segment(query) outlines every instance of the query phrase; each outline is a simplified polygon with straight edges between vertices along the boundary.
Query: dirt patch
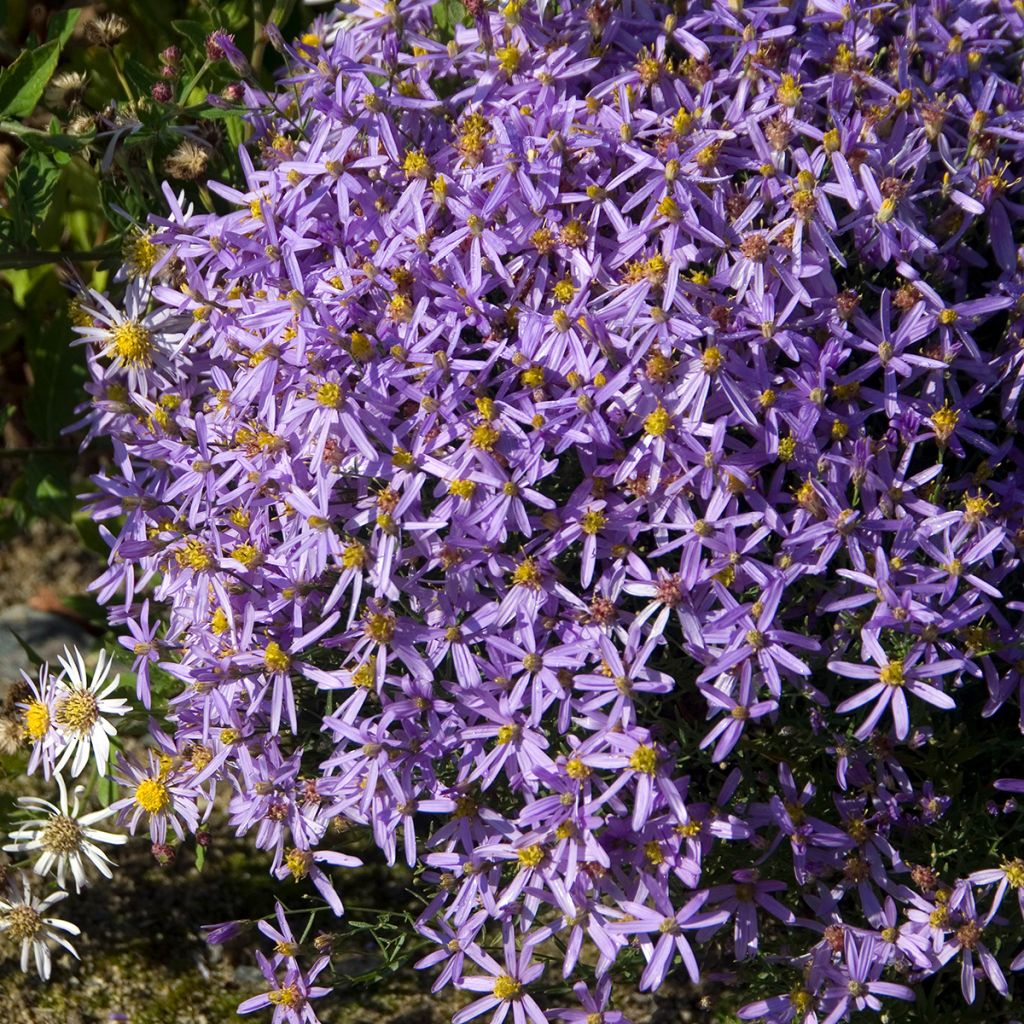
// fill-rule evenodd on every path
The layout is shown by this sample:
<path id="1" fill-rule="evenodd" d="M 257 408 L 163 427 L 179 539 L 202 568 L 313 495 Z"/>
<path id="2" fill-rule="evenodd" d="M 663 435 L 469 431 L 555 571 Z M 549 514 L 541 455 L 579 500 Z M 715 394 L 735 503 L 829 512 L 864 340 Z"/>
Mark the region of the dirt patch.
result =
<path id="1" fill-rule="evenodd" d="M 89 583 L 99 575 L 103 567 L 98 556 L 85 547 L 79 534 L 72 526 L 50 520 L 34 519 L 24 533 L 0 546 L 0 610 L 20 604 L 27 604 L 45 611 L 59 611 L 62 598 L 84 593 Z"/>

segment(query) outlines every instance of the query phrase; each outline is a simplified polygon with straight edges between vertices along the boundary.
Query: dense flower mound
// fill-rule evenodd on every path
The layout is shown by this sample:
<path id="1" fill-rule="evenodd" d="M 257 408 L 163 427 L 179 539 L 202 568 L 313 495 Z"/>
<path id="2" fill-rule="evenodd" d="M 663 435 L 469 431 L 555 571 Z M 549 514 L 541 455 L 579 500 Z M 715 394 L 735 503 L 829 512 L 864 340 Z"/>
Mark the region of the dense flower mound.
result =
<path id="1" fill-rule="evenodd" d="M 154 664 L 180 681 L 149 763 L 120 760 L 121 817 L 162 843 L 197 829 L 218 786 L 231 788 L 230 824 L 272 855 L 275 875 L 305 879 L 341 914 L 347 826 L 367 829 L 386 857 L 421 869 L 421 932 L 438 946 L 421 964 L 479 996 L 458 1017 L 600 1020 L 616 977 L 652 990 L 675 964 L 727 978 L 766 958 L 793 966 L 787 992 L 746 1003 L 742 1018 L 832 1021 L 914 995 L 913 985 L 955 961 L 969 1002 L 979 981 L 1004 995 L 1023 935 L 1024 865 L 1010 845 L 986 842 L 948 877 L 934 841 L 950 805 L 949 752 L 981 728 L 1016 732 L 1021 702 L 1024 452 L 1017 438 L 1024 373 L 1024 283 L 1014 231 L 1024 158 L 1021 12 L 1011 3 L 650 3 L 467 4 L 471 16 L 446 39 L 424 0 L 365 2 L 287 47 L 290 71 L 273 97 L 250 92 L 258 143 L 238 189 L 209 184 L 224 213 L 198 212 L 175 194 L 129 269 L 125 301 L 80 299 L 92 373 L 89 432 L 113 439 L 115 457 L 92 503 L 113 551 L 97 590 L 135 655 L 139 698 L 148 708 Z M 264 968 L 271 990 L 243 1005 L 298 1020 L 318 988 L 282 912 Z M 963 814 L 992 796 L 993 775 L 966 783 Z M 576 982 L 581 1009 L 553 1011 L 560 975 Z"/>

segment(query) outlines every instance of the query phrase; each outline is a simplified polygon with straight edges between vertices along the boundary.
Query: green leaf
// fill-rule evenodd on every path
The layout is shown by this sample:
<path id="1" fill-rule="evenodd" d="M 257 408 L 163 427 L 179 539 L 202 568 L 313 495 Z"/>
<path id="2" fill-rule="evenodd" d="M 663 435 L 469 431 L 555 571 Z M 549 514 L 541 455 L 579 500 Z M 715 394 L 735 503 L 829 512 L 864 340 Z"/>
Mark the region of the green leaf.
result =
<path id="1" fill-rule="evenodd" d="M 19 118 L 32 114 L 57 66 L 61 45 L 60 40 L 53 40 L 36 49 L 22 52 L 12 65 L 0 72 L 0 118 Z"/>
<path id="2" fill-rule="evenodd" d="M 456 25 L 465 23 L 470 20 L 467 8 L 458 0 L 439 0 L 432 6 L 432 15 L 438 34 L 439 41 L 446 42 L 453 38 Z"/>
<path id="3" fill-rule="evenodd" d="M 206 855 L 206 851 L 205 847 L 197 843 L 196 847 L 195 860 L 197 870 L 202 871 L 205 863 Z"/>
<path id="4" fill-rule="evenodd" d="M 124 67 L 125 76 L 135 91 L 141 95 L 149 93 L 157 77 L 145 64 L 130 55 L 125 58 Z"/>
<path id="5" fill-rule="evenodd" d="M 70 521 L 73 504 L 69 472 L 73 464 L 72 460 L 34 454 L 26 460 L 24 476 L 26 502 L 34 513 L 44 516 L 55 516 L 65 521 Z"/>
<path id="6" fill-rule="evenodd" d="M 94 518 L 88 512 L 78 511 L 72 516 L 72 522 L 78 533 L 85 547 L 105 559 L 109 556 L 110 550 L 101 533 L 98 525 Z"/>
<path id="7" fill-rule="evenodd" d="M 61 49 L 65 46 L 73 33 L 81 13 L 80 7 L 74 9 L 56 12 L 50 16 L 47 28 L 47 39 L 59 42 Z"/>
<path id="8" fill-rule="evenodd" d="M 53 443 L 59 438 L 61 431 L 69 422 L 74 408 L 82 398 L 86 374 L 81 349 L 70 347 L 74 336 L 64 310 L 47 325 L 28 334 L 25 343 L 34 383 L 25 404 L 26 421 L 37 438 L 44 443 Z"/>
<path id="9" fill-rule="evenodd" d="M 97 790 L 97 797 L 102 807 L 107 807 L 113 802 L 117 795 L 117 787 L 111 777 L 103 776 L 97 780 L 96 792 Z"/>
<path id="10" fill-rule="evenodd" d="M 183 19 L 171 21 L 171 27 L 179 34 L 189 40 L 200 54 L 205 53 L 205 44 L 208 33 L 207 29 L 199 22 Z"/>
<path id="11" fill-rule="evenodd" d="M 94 596 L 86 594 L 77 594 L 63 597 L 60 602 L 79 618 L 94 628 L 101 631 L 107 629 L 107 618 L 105 610 L 99 604 Z"/>
<path id="12" fill-rule="evenodd" d="M 13 629 L 7 626 L 8 630 L 24 651 L 29 660 L 30 664 L 36 668 L 44 664 L 44 660 L 27 641 L 26 641 Z"/>

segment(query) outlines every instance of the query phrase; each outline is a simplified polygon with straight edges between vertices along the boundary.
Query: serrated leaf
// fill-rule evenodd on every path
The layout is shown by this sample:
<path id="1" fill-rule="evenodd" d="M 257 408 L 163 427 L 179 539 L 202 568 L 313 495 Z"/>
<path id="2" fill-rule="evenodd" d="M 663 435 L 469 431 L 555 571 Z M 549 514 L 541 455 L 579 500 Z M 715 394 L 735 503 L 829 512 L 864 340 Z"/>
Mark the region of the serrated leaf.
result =
<path id="1" fill-rule="evenodd" d="M 60 40 L 53 40 L 38 48 L 22 52 L 14 62 L 0 73 L 0 118 L 18 118 L 27 116 L 34 110 L 56 68 L 61 47 Z"/>
<path id="2" fill-rule="evenodd" d="M 44 219 L 54 198 L 60 171 L 46 155 L 34 152 L 23 154 L 6 182 L 8 214 L 11 222 L 11 241 L 18 247 L 27 248 L 31 246 L 35 229 Z"/>
<path id="3" fill-rule="evenodd" d="M 81 14 L 81 8 L 55 12 L 51 15 L 47 27 L 47 40 L 57 41 L 62 49 L 72 35 Z"/>

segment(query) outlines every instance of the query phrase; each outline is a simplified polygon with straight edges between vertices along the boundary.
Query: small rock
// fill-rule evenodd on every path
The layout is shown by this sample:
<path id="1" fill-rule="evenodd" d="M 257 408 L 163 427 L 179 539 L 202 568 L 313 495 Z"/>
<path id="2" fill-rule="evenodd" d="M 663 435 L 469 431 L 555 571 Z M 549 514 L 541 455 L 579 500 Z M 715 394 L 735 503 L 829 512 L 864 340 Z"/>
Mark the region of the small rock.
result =
<path id="1" fill-rule="evenodd" d="M 31 664 L 27 654 L 18 642 L 15 633 L 41 657 L 52 665 L 56 663 L 57 656 L 63 652 L 65 646 L 86 649 L 92 645 L 92 639 L 86 631 L 65 616 L 39 610 L 23 605 L 17 605 L 0 612 L 0 691 L 20 678 L 20 670 L 32 673 Z"/>
<path id="2" fill-rule="evenodd" d="M 256 967 L 249 965 L 239 965 L 234 969 L 233 974 L 235 982 L 239 985 L 247 988 L 259 984 L 265 980 L 261 971 Z"/>

